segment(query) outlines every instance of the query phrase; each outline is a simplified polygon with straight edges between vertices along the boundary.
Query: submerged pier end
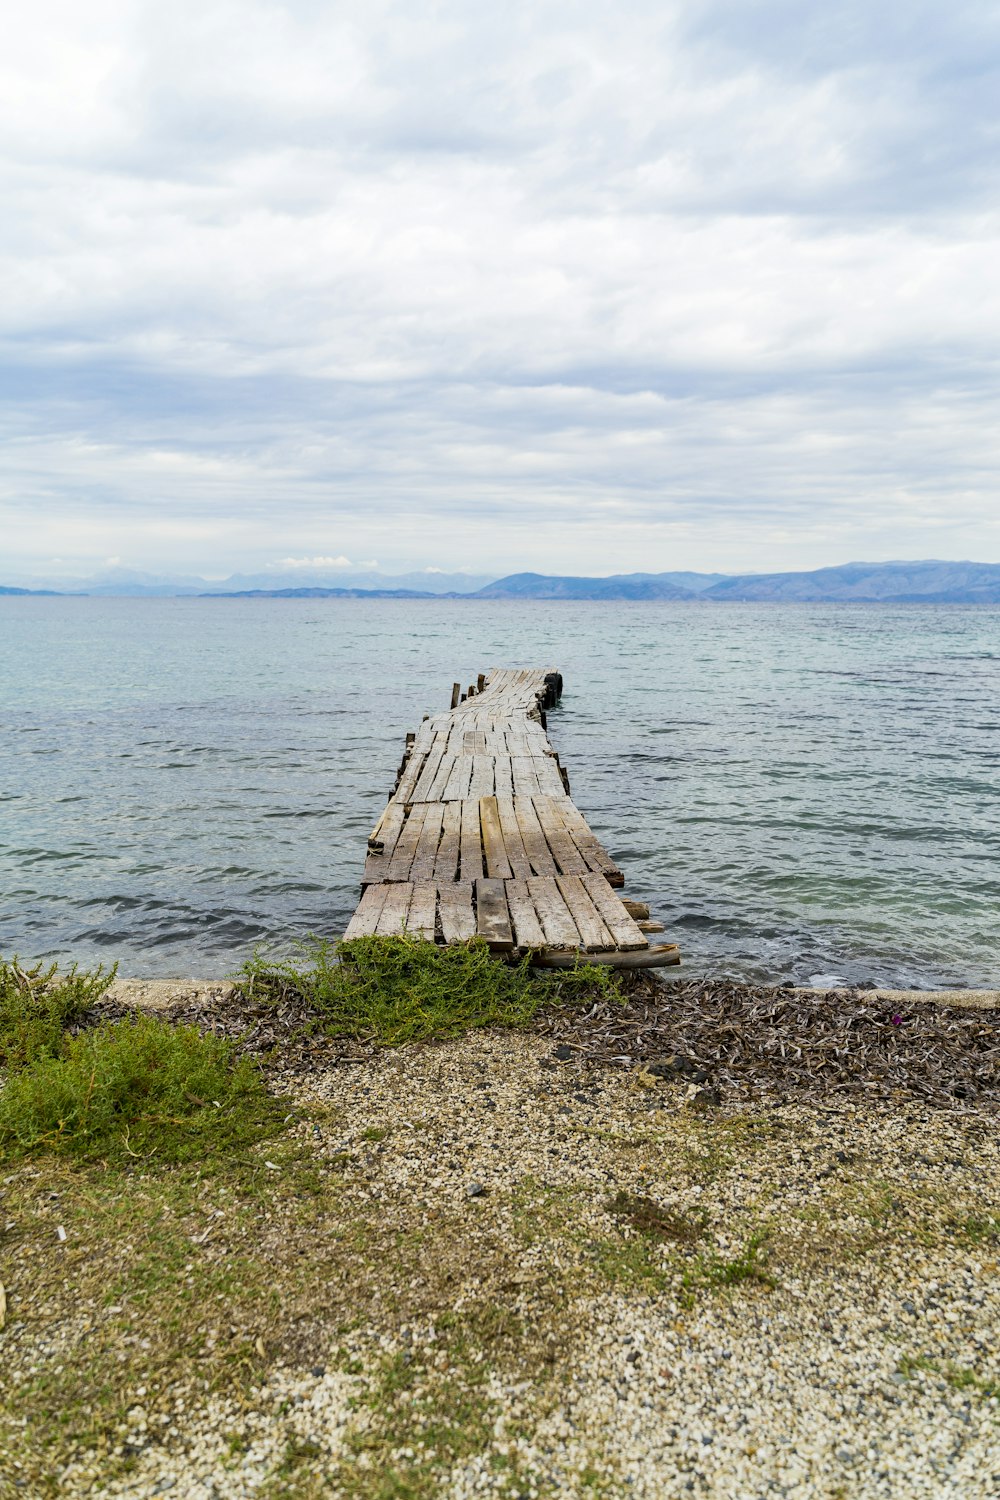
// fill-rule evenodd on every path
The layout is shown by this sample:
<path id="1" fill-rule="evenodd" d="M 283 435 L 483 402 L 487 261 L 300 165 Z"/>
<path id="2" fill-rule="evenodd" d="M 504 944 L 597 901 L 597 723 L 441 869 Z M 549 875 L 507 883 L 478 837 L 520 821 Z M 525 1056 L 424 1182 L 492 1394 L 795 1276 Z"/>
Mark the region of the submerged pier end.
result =
<path id="1" fill-rule="evenodd" d="M 675 944 L 650 945 L 646 933 L 663 930 L 643 903 L 624 901 L 615 893 L 625 878 L 570 798 L 568 776 L 547 736 L 546 713 L 562 696 L 562 676 L 553 669 L 499 669 L 483 675 L 464 694 L 455 683 L 450 711 L 427 718 L 408 740 L 395 789 L 369 840 L 360 901 L 344 936 L 410 934 L 447 946 L 481 936 L 498 955 L 530 956 L 533 963 L 560 967 L 583 961 L 630 968 L 678 965 L 681 956 Z"/>

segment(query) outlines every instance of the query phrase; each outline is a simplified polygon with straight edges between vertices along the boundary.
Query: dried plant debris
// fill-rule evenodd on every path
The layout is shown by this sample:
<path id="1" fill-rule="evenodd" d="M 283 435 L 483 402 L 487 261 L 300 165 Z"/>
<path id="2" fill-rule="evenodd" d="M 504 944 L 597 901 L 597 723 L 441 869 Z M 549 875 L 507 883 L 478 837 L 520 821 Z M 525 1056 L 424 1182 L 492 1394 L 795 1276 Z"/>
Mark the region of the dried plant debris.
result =
<path id="1" fill-rule="evenodd" d="M 662 983 L 644 976 L 641 983 L 633 984 L 626 1004 L 595 1003 L 584 1013 L 561 1012 L 540 1020 L 539 1027 L 556 1041 L 553 1057 L 640 1070 L 645 1082 L 666 1087 L 710 1083 L 724 1102 L 744 1101 L 757 1095 L 788 1095 L 804 1102 L 837 1096 L 886 1101 L 908 1095 L 938 1108 L 996 1107 L 1000 1102 L 1000 1012 L 918 1000 L 899 1009 L 869 992 L 854 990 L 804 993 L 725 982 Z"/>

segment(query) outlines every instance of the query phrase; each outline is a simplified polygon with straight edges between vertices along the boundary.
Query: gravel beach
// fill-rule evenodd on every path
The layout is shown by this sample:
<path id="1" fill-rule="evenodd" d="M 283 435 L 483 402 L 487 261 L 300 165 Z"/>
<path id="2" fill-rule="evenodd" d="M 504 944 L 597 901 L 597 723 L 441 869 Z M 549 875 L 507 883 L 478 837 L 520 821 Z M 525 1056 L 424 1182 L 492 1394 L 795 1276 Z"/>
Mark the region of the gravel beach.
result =
<path id="1" fill-rule="evenodd" d="M 757 1016 L 769 994 L 701 995 L 644 989 L 635 1002 L 656 1042 L 635 1056 L 597 1015 L 546 1021 L 540 1033 L 481 1032 L 447 1044 L 345 1054 L 326 1041 L 276 1047 L 267 1066 L 293 1117 L 283 1140 L 262 1150 L 253 1204 L 214 1184 L 156 1209 L 156 1233 L 179 1247 L 159 1291 L 137 1273 L 151 1255 L 150 1225 L 130 1218 L 119 1234 L 89 1235 L 102 1186 L 22 1168 L 3 1184 L 9 1310 L 0 1388 L 10 1418 L 0 1454 L 0 1494 L 235 1500 L 245 1496 L 688 1496 L 846 1500 L 995 1496 L 1000 1490 L 1000 1181 L 992 1083 L 998 1029 L 986 999 L 967 1007 L 979 1030 L 951 1024 L 959 1007 L 852 992 L 838 1001 L 876 1017 L 898 1014 L 924 1015 L 946 1076 L 936 1090 L 915 1082 L 924 1048 L 912 1043 L 913 1088 L 897 1062 L 883 1092 L 779 1086 L 748 1057 L 745 1067 L 665 1050 L 680 1021 L 713 1004 Z M 21 1414 L 20 1392 L 119 1381 L 99 1438 L 47 1431 L 36 1406 Z M 140 1004 L 253 1030 L 223 986 L 118 986 L 111 1008 Z M 780 1006 L 807 1002 L 772 990 L 769 1031 Z"/>

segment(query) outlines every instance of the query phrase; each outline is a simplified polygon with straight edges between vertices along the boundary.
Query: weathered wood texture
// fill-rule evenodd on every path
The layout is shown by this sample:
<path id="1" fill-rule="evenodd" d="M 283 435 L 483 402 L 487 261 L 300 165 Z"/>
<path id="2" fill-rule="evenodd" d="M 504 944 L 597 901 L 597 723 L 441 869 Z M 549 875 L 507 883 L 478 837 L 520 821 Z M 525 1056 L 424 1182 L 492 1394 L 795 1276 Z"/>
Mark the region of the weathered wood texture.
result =
<path id="1" fill-rule="evenodd" d="M 482 936 L 498 954 L 531 954 L 538 963 L 602 962 L 630 967 L 679 963 L 675 945 L 650 946 L 644 931 L 663 931 L 643 903 L 621 901 L 612 888 L 624 885 L 624 875 L 570 799 L 566 774 L 547 736 L 545 714 L 560 698 L 563 679 L 553 670 L 501 669 L 480 675 L 464 697 L 455 683 L 450 711 L 427 717 L 415 734 L 407 735 L 406 753 L 392 796 L 370 837 L 362 880 L 363 894 L 345 936 L 410 932 L 448 946 Z"/>

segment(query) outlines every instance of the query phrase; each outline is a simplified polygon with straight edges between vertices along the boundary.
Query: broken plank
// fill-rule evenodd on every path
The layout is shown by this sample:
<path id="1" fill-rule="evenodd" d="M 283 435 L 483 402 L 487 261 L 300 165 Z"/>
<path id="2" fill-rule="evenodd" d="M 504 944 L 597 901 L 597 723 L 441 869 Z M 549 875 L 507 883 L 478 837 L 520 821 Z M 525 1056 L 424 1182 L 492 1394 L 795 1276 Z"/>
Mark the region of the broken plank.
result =
<path id="1" fill-rule="evenodd" d="M 510 917 L 517 947 L 524 950 L 544 948 L 545 944 L 545 935 L 537 914 L 533 900 L 526 880 L 513 879 L 505 882 L 505 889 Z"/>
<path id="2" fill-rule="evenodd" d="M 479 879 L 476 883 L 476 912 L 477 934 L 485 939 L 492 949 L 507 950 L 513 948 L 514 944 L 503 881 L 494 879 Z"/>
<path id="3" fill-rule="evenodd" d="M 435 862 L 434 877 L 438 883 L 457 880 L 460 851 L 461 817 L 462 804 L 458 801 L 445 804 L 442 823 L 442 831 Z"/>
<path id="4" fill-rule="evenodd" d="M 369 853 L 366 858 L 362 880 L 363 887 L 384 881 L 397 842 L 405 822 L 405 810 L 401 804 L 389 803 L 370 840 L 381 843 L 381 849 Z"/>
<path id="5" fill-rule="evenodd" d="M 418 779 L 426 758 L 426 753 L 414 746 L 395 791 L 393 800 L 405 804 L 410 798 L 413 789 Z"/>

